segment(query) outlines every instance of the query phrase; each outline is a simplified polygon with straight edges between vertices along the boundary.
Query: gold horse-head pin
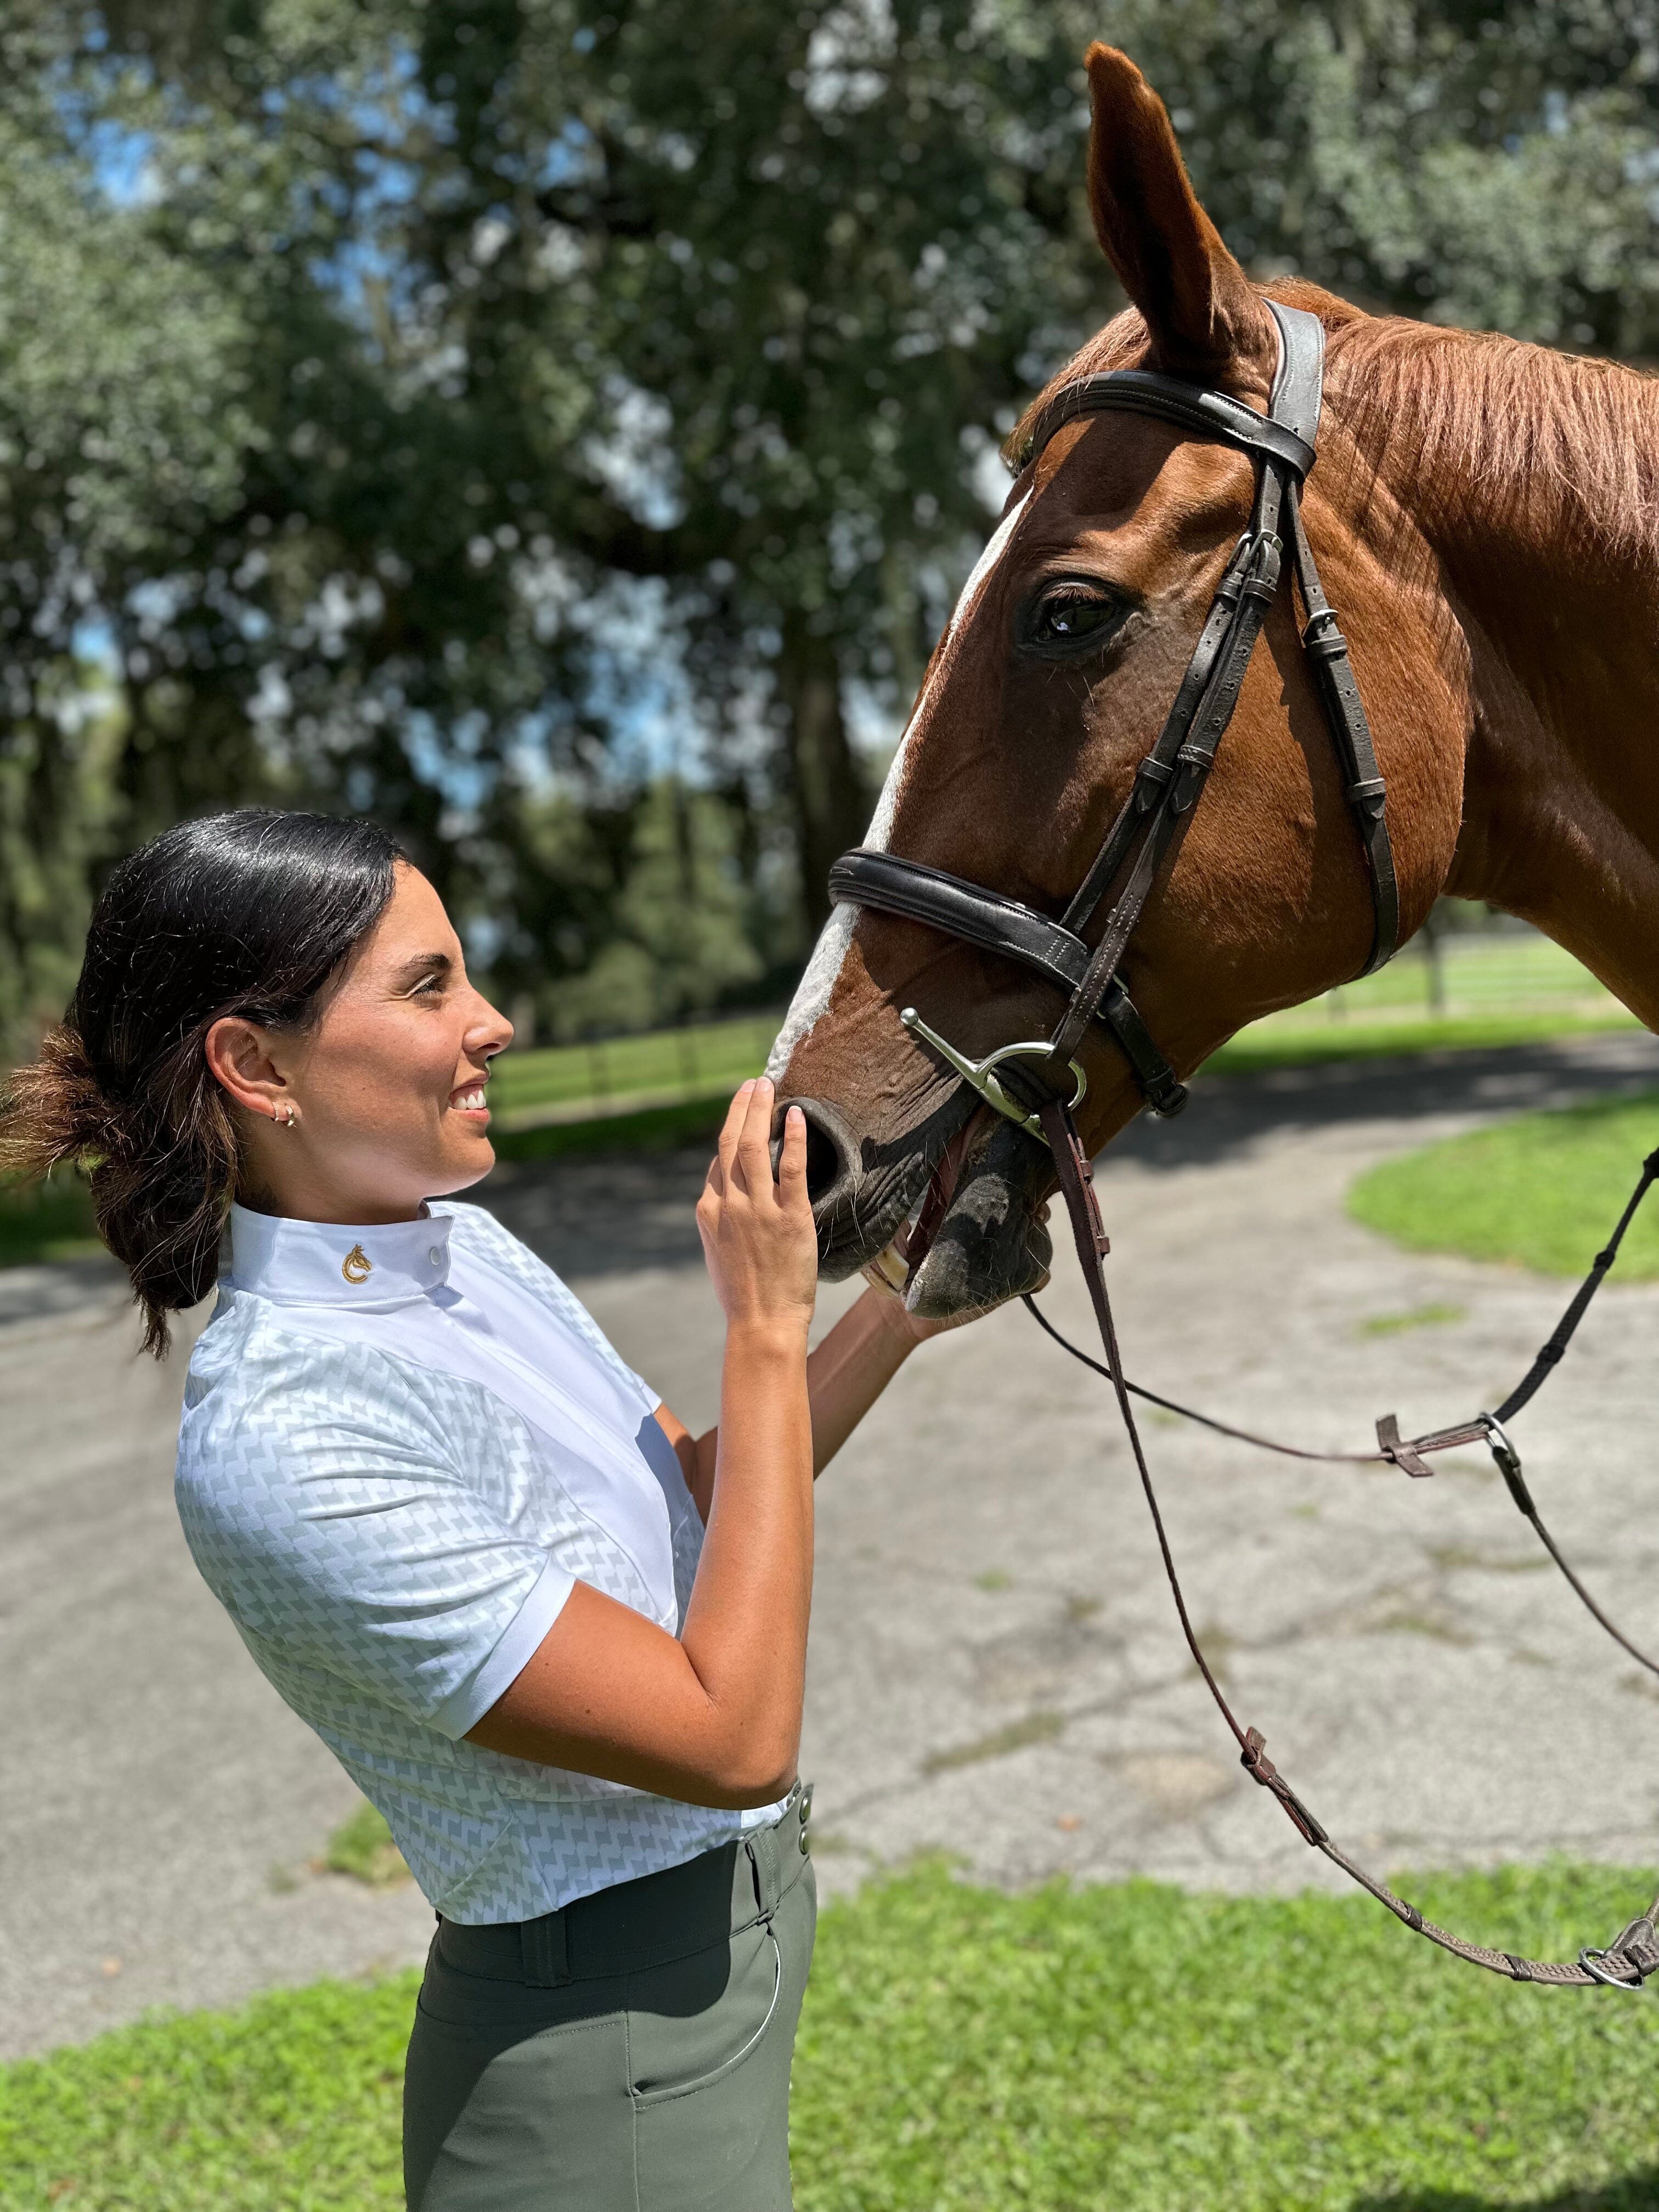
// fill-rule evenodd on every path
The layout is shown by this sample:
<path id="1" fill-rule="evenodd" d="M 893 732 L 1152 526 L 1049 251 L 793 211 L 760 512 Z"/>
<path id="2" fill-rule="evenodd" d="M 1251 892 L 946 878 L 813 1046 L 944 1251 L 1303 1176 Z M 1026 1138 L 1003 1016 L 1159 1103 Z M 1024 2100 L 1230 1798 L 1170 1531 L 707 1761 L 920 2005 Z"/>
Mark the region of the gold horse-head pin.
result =
<path id="1" fill-rule="evenodd" d="M 355 1244 L 342 1263 L 341 1272 L 345 1280 L 354 1285 L 359 1285 L 366 1281 L 372 1272 L 373 1264 L 360 1244 Z"/>

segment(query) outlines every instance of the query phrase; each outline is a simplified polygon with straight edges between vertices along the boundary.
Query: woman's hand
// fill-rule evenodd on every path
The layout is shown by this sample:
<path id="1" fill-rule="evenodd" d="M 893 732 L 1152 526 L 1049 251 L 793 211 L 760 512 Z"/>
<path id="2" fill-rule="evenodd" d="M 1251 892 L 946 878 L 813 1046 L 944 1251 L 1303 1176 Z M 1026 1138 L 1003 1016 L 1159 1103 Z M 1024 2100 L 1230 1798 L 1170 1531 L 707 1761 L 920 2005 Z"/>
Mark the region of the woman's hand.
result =
<path id="1" fill-rule="evenodd" d="M 731 1328 L 779 1324 L 806 1333 L 817 1295 L 817 1243 L 806 1184 L 806 1124 L 799 1108 L 791 1107 L 786 1118 L 777 1173 L 774 1178 L 769 1146 L 775 1086 L 764 1077 L 743 1085 L 732 1102 L 696 1212 L 708 1272 Z"/>

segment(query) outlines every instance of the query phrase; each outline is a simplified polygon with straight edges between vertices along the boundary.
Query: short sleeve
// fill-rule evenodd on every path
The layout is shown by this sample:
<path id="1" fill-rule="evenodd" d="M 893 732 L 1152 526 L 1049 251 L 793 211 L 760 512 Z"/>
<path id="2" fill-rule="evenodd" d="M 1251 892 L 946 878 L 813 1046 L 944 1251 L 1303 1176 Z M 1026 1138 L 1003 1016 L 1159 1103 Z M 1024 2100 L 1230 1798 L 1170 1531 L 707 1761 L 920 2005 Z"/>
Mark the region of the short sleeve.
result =
<path id="1" fill-rule="evenodd" d="M 459 1401 L 446 1419 L 445 1392 L 465 1392 L 453 1378 L 418 1375 L 362 1346 L 311 1343 L 298 1360 L 290 1338 L 278 1353 L 245 1343 L 231 1388 L 198 1388 L 194 1374 L 181 1430 L 176 1495 L 185 1535 L 202 1573 L 249 1642 L 279 1646 L 286 1662 L 320 1671 L 453 1738 L 463 1736 L 512 1684 L 563 1608 L 574 1577 L 552 1562 L 509 1484 L 491 1482 L 475 1405 Z"/>

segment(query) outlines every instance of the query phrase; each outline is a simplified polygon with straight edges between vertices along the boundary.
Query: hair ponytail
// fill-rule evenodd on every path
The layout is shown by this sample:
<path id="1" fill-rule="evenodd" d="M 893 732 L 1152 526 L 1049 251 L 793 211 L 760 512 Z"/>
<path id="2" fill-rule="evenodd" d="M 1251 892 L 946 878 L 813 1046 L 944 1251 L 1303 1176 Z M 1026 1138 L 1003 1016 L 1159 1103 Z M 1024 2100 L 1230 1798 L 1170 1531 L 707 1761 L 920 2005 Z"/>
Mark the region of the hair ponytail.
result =
<path id="1" fill-rule="evenodd" d="M 305 1030 L 315 1018 L 324 991 L 389 903 L 400 850 L 386 832 L 365 821 L 248 809 L 178 826 L 121 863 L 97 904 L 77 989 L 63 1023 L 47 1032 L 36 1062 L 13 1073 L 0 1105 L 0 1174 L 36 1177 L 67 1164 L 88 1174 L 99 1236 L 126 1267 L 144 1321 L 144 1348 L 159 1358 L 169 1347 L 168 1316 L 205 1298 L 216 1279 L 221 1236 L 237 1185 L 240 1152 L 235 1112 L 206 1064 L 205 1037 L 216 1020 L 237 1014 L 270 1028 Z"/>

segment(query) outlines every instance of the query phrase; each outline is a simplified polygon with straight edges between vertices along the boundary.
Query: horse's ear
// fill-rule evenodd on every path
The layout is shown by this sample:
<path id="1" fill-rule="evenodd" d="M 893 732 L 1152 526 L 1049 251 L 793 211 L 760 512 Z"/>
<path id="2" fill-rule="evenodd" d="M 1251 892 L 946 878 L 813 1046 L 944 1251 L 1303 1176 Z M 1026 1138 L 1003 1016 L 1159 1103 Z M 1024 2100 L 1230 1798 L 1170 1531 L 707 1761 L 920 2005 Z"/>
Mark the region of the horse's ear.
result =
<path id="1" fill-rule="evenodd" d="M 1088 189 L 1097 237 L 1129 297 L 1147 323 L 1157 364 L 1167 372 L 1212 385 L 1246 380 L 1270 384 L 1277 357 L 1277 340 L 1270 317 L 1200 204 L 1188 177 L 1167 110 L 1133 63 L 1121 51 L 1096 42 L 1085 57 L 1092 102 Z"/>

